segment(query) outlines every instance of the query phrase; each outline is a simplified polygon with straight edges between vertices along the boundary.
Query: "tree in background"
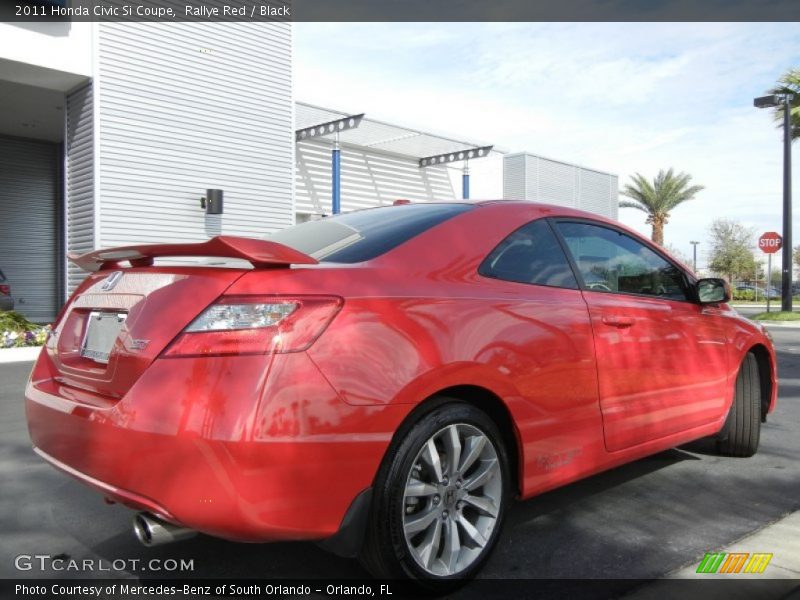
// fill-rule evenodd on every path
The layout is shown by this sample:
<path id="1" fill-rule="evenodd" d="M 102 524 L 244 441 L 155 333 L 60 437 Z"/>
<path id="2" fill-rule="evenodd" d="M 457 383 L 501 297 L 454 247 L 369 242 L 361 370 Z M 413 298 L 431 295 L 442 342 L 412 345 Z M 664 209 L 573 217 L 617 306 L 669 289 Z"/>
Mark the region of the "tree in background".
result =
<path id="1" fill-rule="evenodd" d="M 782 287 L 782 271 L 778 268 L 773 265 L 771 276 L 770 285 L 780 291 Z"/>
<path id="2" fill-rule="evenodd" d="M 721 218 L 712 223 L 709 230 L 710 266 L 711 270 L 717 273 L 725 275 L 731 282 L 740 279 L 745 279 L 749 280 L 756 276 L 756 272 L 759 266 L 754 258 L 752 250 L 754 246 L 754 230 L 746 227 L 737 221 Z"/>
<path id="3" fill-rule="evenodd" d="M 779 79 L 776 87 L 772 88 L 769 92 L 771 94 L 793 94 L 794 98 L 790 102 L 790 120 L 792 128 L 792 140 L 800 138 L 800 69 L 793 68 L 788 71 Z M 775 118 L 778 123 L 779 128 L 783 128 L 783 103 L 773 109 Z"/>
<path id="4" fill-rule="evenodd" d="M 690 185 L 691 176 L 684 173 L 675 174 L 671 167 L 668 171 L 660 170 L 652 183 L 639 173 L 631 176 L 631 183 L 626 184 L 620 194 L 631 199 L 621 201 L 619 206 L 623 208 L 635 208 L 648 214 L 646 223 L 652 225 L 652 240 L 659 245 L 663 245 L 663 231 L 673 209 L 683 202 L 693 199 L 704 187 L 700 185 Z"/>
<path id="5" fill-rule="evenodd" d="M 679 261 L 684 265 L 690 269 L 693 269 L 693 259 L 681 251 L 677 249 L 673 244 L 667 244 L 663 246 L 666 251 L 670 253 L 673 257 Z"/>
<path id="6" fill-rule="evenodd" d="M 793 262 L 796 267 L 800 267 L 800 245 L 793 247 Z"/>

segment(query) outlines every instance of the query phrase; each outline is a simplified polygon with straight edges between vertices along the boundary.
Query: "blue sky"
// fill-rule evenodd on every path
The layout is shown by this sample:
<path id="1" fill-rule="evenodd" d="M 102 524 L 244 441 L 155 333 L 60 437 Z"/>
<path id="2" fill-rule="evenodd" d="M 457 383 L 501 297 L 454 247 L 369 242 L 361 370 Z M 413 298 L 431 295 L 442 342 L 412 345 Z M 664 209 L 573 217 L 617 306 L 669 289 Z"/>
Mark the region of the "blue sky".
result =
<path id="1" fill-rule="evenodd" d="M 621 187 L 635 171 L 652 178 L 661 167 L 692 173 L 695 182 L 707 186 L 697 199 L 675 210 L 666 231 L 666 242 L 690 256 L 690 240 L 701 240 L 699 264 L 704 265 L 708 224 L 720 215 L 738 220 L 760 232 L 781 229 L 781 138 L 769 112 L 752 108 L 752 98 L 765 92 L 786 69 L 800 66 L 800 24 L 700 23 L 677 24 L 371 23 L 295 23 L 295 94 L 297 99 L 420 128 L 492 143 L 509 151 L 527 151 L 619 174 Z M 472 197 L 500 197 L 502 193 L 499 161 L 473 163 Z M 643 232 L 650 233 L 639 210 L 620 209 L 620 220 Z M 795 187 L 800 190 L 800 156 L 794 158 Z M 800 207 L 795 222 L 795 244 L 800 243 Z M 800 155 L 800 144 L 794 144 L 795 155 Z"/>

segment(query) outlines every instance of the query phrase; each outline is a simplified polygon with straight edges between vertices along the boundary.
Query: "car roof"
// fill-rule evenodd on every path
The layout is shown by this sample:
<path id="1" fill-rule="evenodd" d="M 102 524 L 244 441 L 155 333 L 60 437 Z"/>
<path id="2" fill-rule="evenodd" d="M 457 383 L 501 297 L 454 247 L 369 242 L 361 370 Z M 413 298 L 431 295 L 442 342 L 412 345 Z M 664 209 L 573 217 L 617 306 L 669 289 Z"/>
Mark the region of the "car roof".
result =
<path id="1" fill-rule="evenodd" d="M 476 199 L 474 200 L 461 200 L 461 202 L 473 204 L 479 207 L 484 206 L 488 207 L 493 206 L 513 206 L 524 207 L 530 210 L 533 207 L 539 211 L 539 216 L 583 218 L 601 222 L 620 228 L 640 236 L 641 234 L 627 227 L 618 221 L 599 214 L 560 205 L 525 200 L 509 199 Z"/>
<path id="2" fill-rule="evenodd" d="M 491 198 L 489 199 L 439 199 L 428 201 L 418 201 L 396 200 L 395 203 L 434 204 L 462 204 L 475 205 L 476 207 L 501 205 L 527 207 L 526 208 L 536 207 L 541 209 L 543 214 L 547 214 L 561 216 L 567 216 L 584 217 L 604 221 L 618 225 L 618 221 L 611 220 L 601 215 L 568 207 L 561 205 L 516 199 L 503 199 Z M 385 205 L 378 207 L 371 207 L 363 210 L 372 210 L 376 208 L 385 208 L 393 205 Z"/>
<path id="3" fill-rule="evenodd" d="M 524 208 L 529 212 L 533 208 L 535 212 L 540 212 L 533 218 L 548 217 L 568 217 L 582 219 L 588 219 L 607 224 L 627 232 L 639 238 L 648 239 L 640 233 L 616 220 L 598 214 L 560 205 L 516 199 L 506 199 L 491 198 L 487 199 L 439 199 L 427 201 L 413 201 L 405 199 L 397 199 L 393 204 L 359 209 L 359 212 L 363 210 L 376 210 L 390 207 L 400 204 L 465 204 L 472 205 L 477 208 L 484 207 L 513 207 Z M 669 254 L 665 249 L 661 248 L 662 252 Z"/>

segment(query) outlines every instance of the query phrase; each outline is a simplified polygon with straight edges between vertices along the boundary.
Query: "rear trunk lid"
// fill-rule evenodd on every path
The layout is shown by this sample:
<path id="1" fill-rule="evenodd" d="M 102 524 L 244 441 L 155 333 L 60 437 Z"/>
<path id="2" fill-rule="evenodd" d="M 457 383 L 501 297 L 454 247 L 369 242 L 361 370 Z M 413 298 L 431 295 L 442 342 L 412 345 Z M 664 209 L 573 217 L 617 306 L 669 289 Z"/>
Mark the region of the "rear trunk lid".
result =
<path id="1" fill-rule="evenodd" d="M 133 246 L 101 250 L 78 256 L 70 256 L 70 260 L 83 268 L 94 272 L 78 288 L 54 326 L 45 350 L 55 370 L 55 383 L 101 396 L 110 401 L 121 398 L 151 363 L 184 328 L 250 268 L 222 268 L 208 265 L 188 266 L 152 266 L 157 257 L 210 257 L 247 260 L 256 268 L 287 268 L 294 263 L 313 264 L 316 260 L 281 244 L 251 239 L 221 236 L 200 244 L 166 244 Z"/>

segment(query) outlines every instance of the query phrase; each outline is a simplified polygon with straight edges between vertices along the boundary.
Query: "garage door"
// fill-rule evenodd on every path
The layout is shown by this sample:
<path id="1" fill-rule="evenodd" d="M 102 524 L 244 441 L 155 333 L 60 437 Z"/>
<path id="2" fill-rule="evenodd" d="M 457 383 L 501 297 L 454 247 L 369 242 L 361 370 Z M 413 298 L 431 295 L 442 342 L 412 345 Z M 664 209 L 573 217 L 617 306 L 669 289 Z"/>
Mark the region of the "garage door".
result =
<path id="1" fill-rule="evenodd" d="M 61 224 L 58 179 L 61 148 L 55 144 L 0 136 L 0 268 L 8 279 L 17 309 L 32 321 L 43 323 L 50 322 L 54 319 L 59 303 L 60 262 L 58 258 L 61 235 Z"/>

